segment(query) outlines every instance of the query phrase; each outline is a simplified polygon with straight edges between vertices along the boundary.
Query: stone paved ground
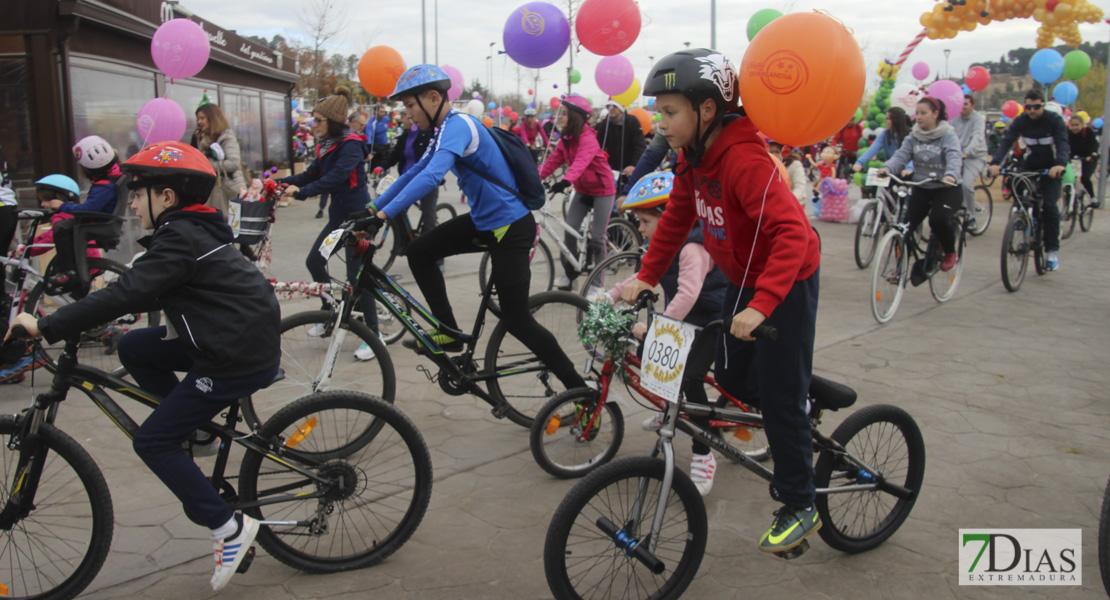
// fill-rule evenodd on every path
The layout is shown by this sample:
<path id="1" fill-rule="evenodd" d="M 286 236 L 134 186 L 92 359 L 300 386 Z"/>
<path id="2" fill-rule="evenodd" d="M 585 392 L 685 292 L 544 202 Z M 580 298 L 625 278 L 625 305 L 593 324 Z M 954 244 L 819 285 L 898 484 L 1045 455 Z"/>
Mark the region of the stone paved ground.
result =
<path id="1" fill-rule="evenodd" d="M 1006 293 L 999 279 L 999 251 L 1005 204 L 997 203 L 995 222 L 985 236 L 971 240 L 963 283 L 952 302 L 938 306 L 925 288 L 910 289 L 894 321 L 880 328 L 872 319 L 867 305 L 869 273 L 856 269 L 852 257 L 853 226 L 819 223 L 824 245 L 816 360 L 816 371 L 856 388 L 862 405 L 890 402 L 912 413 L 924 431 L 928 460 L 924 489 L 913 513 L 894 537 L 875 551 L 851 557 L 816 541 L 807 555 L 789 563 L 763 554 L 754 545 L 775 510 L 762 481 L 738 466 L 722 462 L 707 505 L 711 530 L 707 554 L 688 598 L 923 598 L 1098 597 L 1103 595 L 1096 560 L 1097 519 L 1110 456 L 1106 358 L 1110 353 L 1110 215 L 1100 210 L 1091 233 L 1078 233 L 1063 245 L 1061 271 L 1041 277 L 1031 273 L 1018 294 Z M 551 479 L 532 462 L 525 429 L 493 418 L 482 401 L 469 397 L 446 397 L 414 369 L 420 360 L 396 344 L 390 347 L 399 382 L 397 405 L 417 423 L 432 451 L 436 480 L 428 513 L 413 539 L 383 564 L 361 571 L 324 576 L 303 575 L 263 554 L 219 596 L 245 599 L 324 598 L 440 599 L 445 598 L 550 598 L 542 568 L 542 547 L 548 520 L 573 482 Z M 115 503 L 116 524 L 112 555 L 84 597 L 194 599 L 214 596 L 208 587 L 211 565 L 207 533 L 184 519 L 175 501 L 134 456 L 124 438 L 86 401 L 76 396 L 65 405 L 58 423 L 89 449 L 108 479 Z M 1043 528 L 1083 528 L 1083 588 L 972 588 L 957 586 L 957 529 L 962 528 Z M 311 218 L 316 207 L 300 204 L 279 211 L 275 273 L 281 279 L 304 279 L 303 257 L 321 222 Z M 472 314 L 477 301 L 476 257 L 448 259 L 448 283 L 460 315 Z M 627 413 L 628 428 L 621 456 L 647 453 L 653 438 L 638 427 L 647 412 L 637 408 Z M 0 390 L 0 409 L 11 413 L 27 403 L 31 390 L 30 381 Z M 314 304 L 291 302 L 282 306 L 288 315 Z M 846 416 L 835 414 L 826 419 L 826 433 Z M 688 445 L 679 443 L 681 461 L 688 460 Z"/>

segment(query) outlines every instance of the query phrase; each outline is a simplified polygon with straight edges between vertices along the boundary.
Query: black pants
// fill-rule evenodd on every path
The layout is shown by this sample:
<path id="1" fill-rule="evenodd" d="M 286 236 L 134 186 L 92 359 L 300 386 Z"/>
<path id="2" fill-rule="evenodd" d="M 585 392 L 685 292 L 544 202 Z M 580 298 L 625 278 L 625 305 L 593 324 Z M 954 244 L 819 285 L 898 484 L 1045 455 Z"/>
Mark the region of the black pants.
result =
<path id="1" fill-rule="evenodd" d="M 306 265 L 314 282 L 327 283 L 331 281 L 327 267 L 327 263 L 318 250 L 325 238 L 333 231 L 340 228 L 350 212 L 355 211 L 345 211 L 333 201 L 329 211 L 329 219 L 310 248 L 306 261 Z M 377 332 L 377 316 L 374 299 L 365 293 L 361 296 L 357 309 L 362 311 L 367 325 L 371 330 Z M 346 263 L 346 273 L 347 281 L 353 285 L 357 278 L 361 261 L 361 257 L 355 255 L 351 246 L 346 246 L 344 250 Z"/>
<path id="2" fill-rule="evenodd" d="M 964 200 L 962 186 L 950 187 L 946 186 L 942 188 L 930 189 L 919 187 L 914 187 L 909 203 L 906 217 L 911 231 L 915 230 L 928 215 L 930 227 L 940 243 L 945 253 L 955 253 L 956 233 L 954 227 L 954 218 L 957 212 L 963 205 Z"/>
<path id="3" fill-rule="evenodd" d="M 1057 203 L 1060 197 L 1062 188 L 1062 182 L 1060 178 L 1054 178 L 1046 176 L 1041 176 L 1038 183 L 1043 196 L 1042 215 L 1045 248 L 1046 252 L 1055 252 L 1059 250 L 1059 237 L 1060 215 Z"/>
<path id="4" fill-rule="evenodd" d="M 785 504 L 799 508 L 811 507 L 815 499 L 812 435 L 805 405 L 811 379 L 816 317 L 819 292 L 819 270 L 806 279 L 796 282 L 766 322 L 779 330 L 778 341 L 756 340 L 748 343 L 728 334 L 731 318 L 747 306 L 754 294 L 754 288 L 740 288 L 731 284 L 727 289 L 721 317 L 725 320 L 725 329 L 718 340 L 715 368 L 716 379 L 722 387 L 738 398 L 758 405 L 764 418 L 764 426 L 774 463 L 774 473 L 770 488 L 772 497 Z"/>
<path id="5" fill-rule="evenodd" d="M 279 369 L 277 364 L 260 372 L 237 377 L 218 378 L 208 377 L 193 371 L 193 363 L 181 338 L 165 340 L 167 328 L 162 326 L 129 331 L 121 338 L 118 349 L 120 360 L 134 379 L 143 389 L 163 397 L 162 402 L 141 425 L 133 441 L 133 448 L 137 454 L 182 503 L 186 516 L 195 523 L 214 530 L 232 519 L 232 510 L 182 446 L 196 430 L 241 398 L 252 394 L 272 381 Z M 186 372 L 185 378 L 179 381 L 175 372 Z"/>
<path id="6" fill-rule="evenodd" d="M 1081 160 L 1081 181 L 1083 186 L 1091 200 L 1094 201 L 1095 195 L 1092 178 L 1097 169 L 1097 155 L 1093 160 Z"/>
<path id="7" fill-rule="evenodd" d="M 440 225 L 411 243 L 408 250 L 408 259 L 411 271 L 433 315 L 447 327 L 459 329 L 447 293 L 443 274 L 438 268 L 437 261 L 449 256 L 490 251 L 491 278 L 497 290 L 503 320 L 511 334 L 519 340 L 545 364 L 567 388 L 582 387 L 585 383 L 573 364 L 558 345 L 553 335 L 536 321 L 528 309 L 530 274 L 529 256 L 536 237 L 536 224 L 531 212 L 512 224 L 499 242 L 490 231 L 477 231 L 469 212 Z"/>

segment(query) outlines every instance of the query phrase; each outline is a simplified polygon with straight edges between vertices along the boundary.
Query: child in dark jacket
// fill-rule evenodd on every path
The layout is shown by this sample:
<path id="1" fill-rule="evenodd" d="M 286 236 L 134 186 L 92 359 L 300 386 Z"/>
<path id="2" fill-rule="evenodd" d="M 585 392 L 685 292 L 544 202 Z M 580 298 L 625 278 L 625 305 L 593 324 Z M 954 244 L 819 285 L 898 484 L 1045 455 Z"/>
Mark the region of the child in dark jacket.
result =
<path id="1" fill-rule="evenodd" d="M 241 398 L 252 394 L 275 379 L 280 361 L 280 311 L 270 283 L 232 244 L 232 232 L 221 213 L 204 205 L 217 179 L 209 161 L 197 149 L 177 141 L 149 145 L 122 165 L 134 179 L 129 185 L 132 207 L 153 235 L 142 240 L 148 251 L 117 281 L 40 319 L 26 313 L 18 314 L 11 327 L 22 326 L 30 338 L 41 336 L 53 343 L 128 313 L 144 311 L 157 304 L 166 315 L 167 326 L 132 330 L 119 341 L 119 357 L 128 372 L 143 389 L 162 397 L 159 404 L 134 435 L 133 446 L 144 462 L 180 500 L 188 519 L 211 530 L 216 563 L 211 585 L 216 591 L 225 586 L 237 569 L 259 529 L 258 521 L 233 511 L 182 447 L 198 429 Z M 187 373 L 180 382 L 175 372 Z"/>

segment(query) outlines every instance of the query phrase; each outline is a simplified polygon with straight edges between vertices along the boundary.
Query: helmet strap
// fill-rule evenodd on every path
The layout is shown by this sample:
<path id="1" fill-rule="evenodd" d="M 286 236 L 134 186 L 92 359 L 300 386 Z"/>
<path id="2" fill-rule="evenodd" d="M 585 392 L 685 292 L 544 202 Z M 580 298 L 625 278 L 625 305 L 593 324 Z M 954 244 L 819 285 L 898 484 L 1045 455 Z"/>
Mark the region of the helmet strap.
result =
<path id="1" fill-rule="evenodd" d="M 686 146 L 687 161 L 685 161 L 687 169 L 693 167 L 699 167 L 706 152 L 706 143 L 710 137 L 723 120 L 723 114 L 717 114 L 706 130 L 702 135 L 701 124 L 700 102 L 695 104 L 691 99 L 695 113 L 697 126 L 696 129 L 694 146 Z"/>
<path id="2" fill-rule="evenodd" d="M 445 102 L 442 101 L 444 97 L 441 93 L 441 100 L 435 112 L 435 116 L 430 115 L 420 100 L 420 94 L 416 94 L 414 97 L 417 105 L 429 120 L 431 129 L 434 130 L 438 127 L 438 120 L 443 108 Z"/>

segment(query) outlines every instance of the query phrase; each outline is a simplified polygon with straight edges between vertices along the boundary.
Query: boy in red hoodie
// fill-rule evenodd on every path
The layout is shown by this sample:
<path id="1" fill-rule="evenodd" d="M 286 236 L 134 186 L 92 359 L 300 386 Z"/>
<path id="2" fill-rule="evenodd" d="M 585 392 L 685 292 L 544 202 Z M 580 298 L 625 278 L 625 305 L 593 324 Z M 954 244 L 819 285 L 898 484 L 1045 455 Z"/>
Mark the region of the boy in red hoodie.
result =
<path id="1" fill-rule="evenodd" d="M 758 399 L 774 464 L 771 497 L 783 503 L 768 531 L 758 540 L 761 551 L 780 552 L 791 549 L 822 526 L 814 505 L 812 446 L 806 400 L 811 377 L 818 289 L 819 239 L 746 114 L 738 106 L 738 80 L 734 66 L 715 50 L 693 49 L 671 54 L 657 63 L 646 80 L 644 96 L 654 96 L 661 115 L 660 130 L 674 149 L 683 149 L 671 198 L 644 258 L 638 280 L 626 286 L 622 297 L 629 302 L 658 282 L 700 216 L 705 249 L 729 279 L 722 314 L 727 330 L 718 341 L 715 372 L 718 382 L 740 398 Z M 779 329 L 778 341 L 754 340 L 750 332 L 764 322 Z"/>

